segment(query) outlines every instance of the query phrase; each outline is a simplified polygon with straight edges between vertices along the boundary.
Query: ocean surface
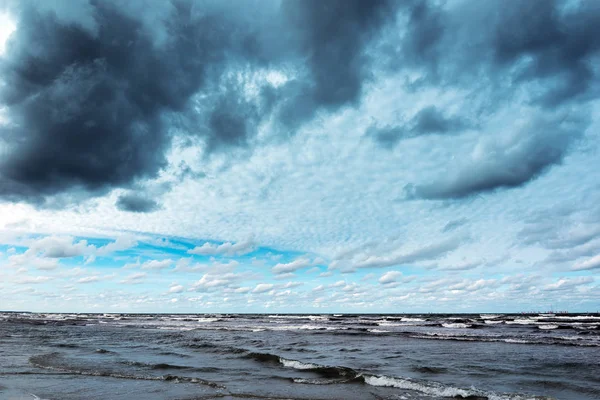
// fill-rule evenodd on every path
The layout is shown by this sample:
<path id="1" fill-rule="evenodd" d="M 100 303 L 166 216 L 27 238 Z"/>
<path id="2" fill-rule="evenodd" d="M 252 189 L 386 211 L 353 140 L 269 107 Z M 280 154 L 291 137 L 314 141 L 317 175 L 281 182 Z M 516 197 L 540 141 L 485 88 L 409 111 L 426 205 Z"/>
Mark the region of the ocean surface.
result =
<path id="1" fill-rule="evenodd" d="M 0 400 L 37 399 L 60 400 L 80 399 L 155 400 L 162 399 L 433 399 L 600 399 L 600 314 L 536 315 L 181 315 L 68 314 L 0 313 Z"/>

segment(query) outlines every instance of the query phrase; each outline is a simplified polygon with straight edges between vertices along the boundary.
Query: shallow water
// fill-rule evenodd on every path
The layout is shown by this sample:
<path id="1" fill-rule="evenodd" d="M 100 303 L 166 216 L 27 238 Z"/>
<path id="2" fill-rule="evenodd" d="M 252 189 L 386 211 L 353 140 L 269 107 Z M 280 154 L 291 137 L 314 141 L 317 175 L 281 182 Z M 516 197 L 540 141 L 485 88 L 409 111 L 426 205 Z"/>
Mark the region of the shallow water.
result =
<path id="1" fill-rule="evenodd" d="M 231 399 L 235 398 L 278 399 L 434 399 L 462 398 L 481 399 L 554 399 L 584 400 L 600 398 L 600 315 L 523 316 L 447 315 L 124 315 L 1 313 L 0 318 L 0 399 L 38 399 L 58 400 L 81 399 Z"/>

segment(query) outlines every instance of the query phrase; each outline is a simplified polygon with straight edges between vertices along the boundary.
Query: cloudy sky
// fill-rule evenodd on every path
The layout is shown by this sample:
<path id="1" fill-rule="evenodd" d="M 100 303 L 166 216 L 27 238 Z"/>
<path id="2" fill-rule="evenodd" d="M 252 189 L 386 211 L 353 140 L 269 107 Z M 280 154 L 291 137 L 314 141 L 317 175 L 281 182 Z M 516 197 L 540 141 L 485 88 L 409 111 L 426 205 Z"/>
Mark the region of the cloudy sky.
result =
<path id="1" fill-rule="evenodd" d="M 545 310 L 594 311 L 600 309 L 600 1 L 449 1 L 185 0 L 0 0 L 0 309 L 44 311 L 143 312 L 485 312 Z"/>

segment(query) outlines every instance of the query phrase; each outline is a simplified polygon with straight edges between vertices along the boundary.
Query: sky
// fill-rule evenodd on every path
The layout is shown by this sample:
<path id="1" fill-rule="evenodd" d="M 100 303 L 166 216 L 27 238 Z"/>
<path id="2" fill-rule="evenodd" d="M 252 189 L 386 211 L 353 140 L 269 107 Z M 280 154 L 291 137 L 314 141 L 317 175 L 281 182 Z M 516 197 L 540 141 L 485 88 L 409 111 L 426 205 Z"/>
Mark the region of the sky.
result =
<path id="1" fill-rule="evenodd" d="M 0 0 L 0 309 L 51 312 L 290 313 L 370 313 L 578 311 L 600 311 L 600 1 L 517 1 L 191 0 Z"/>

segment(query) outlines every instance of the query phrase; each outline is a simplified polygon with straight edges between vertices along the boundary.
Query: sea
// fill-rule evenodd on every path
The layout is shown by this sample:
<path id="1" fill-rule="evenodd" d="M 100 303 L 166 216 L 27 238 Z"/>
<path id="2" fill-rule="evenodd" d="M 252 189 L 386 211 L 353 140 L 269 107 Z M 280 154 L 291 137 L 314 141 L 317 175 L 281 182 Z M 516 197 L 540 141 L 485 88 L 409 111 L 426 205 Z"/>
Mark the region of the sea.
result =
<path id="1" fill-rule="evenodd" d="M 96 399 L 101 400 L 284 399 L 410 399 L 446 399 L 495 400 L 552 399 L 585 400 L 600 399 L 600 314 L 502 314 L 449 314 L 361 315 L 335 314 L 320 315 L 176 314 L 53 314 L 0 312 L 0 400 L 43 399 L 47 400 Z"/>

